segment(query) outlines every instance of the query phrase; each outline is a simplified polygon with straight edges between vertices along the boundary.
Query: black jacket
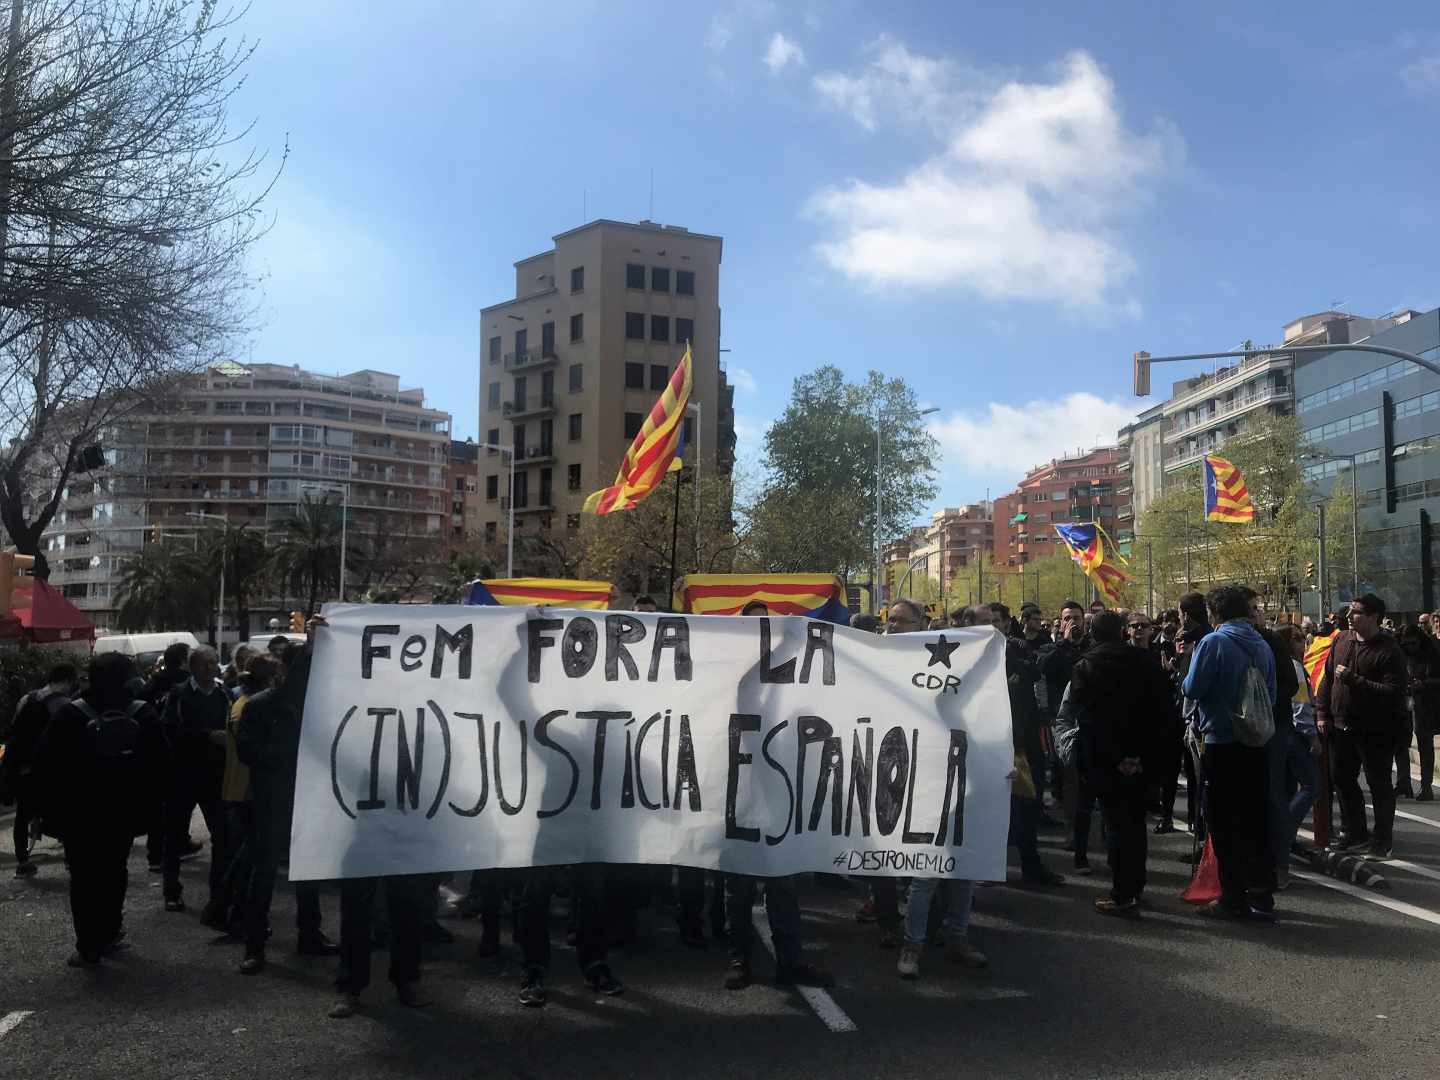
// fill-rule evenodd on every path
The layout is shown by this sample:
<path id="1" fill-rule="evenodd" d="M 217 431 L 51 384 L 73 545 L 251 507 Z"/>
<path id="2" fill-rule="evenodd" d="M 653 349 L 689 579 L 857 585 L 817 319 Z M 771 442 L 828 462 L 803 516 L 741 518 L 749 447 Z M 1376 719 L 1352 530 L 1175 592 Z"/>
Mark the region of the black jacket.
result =
<path id="1" fill-rule="evenodd" d="M 1051 718 L 1057 714 L 1066 686 L 1071 680 L 1072 669 L 1083 654 L 1081 646 L 1068 640 L 1063 640 L 1041 648 L 1038 655 L 1040 670 L 1045 681 L 1048 712 Z"/>
<path id="2" fill-rule="evenodd" d="M 164 727 L 172 742 L 176 766 L 183 770 L 204 769 L 223 773 L 225 758 L 224 742 L 211 737 L 217 733 L 224 734 L 232 701 L 217 680 L 209 693 L 201 692 L 188 680 L 173 688 L 166 699 L 163 717 Z"/>
<path id="3" fill-rule="evenodd" d="M 1324 673 L 1315 702 L 1317 723 L 1369 734 L 1397 734 L 1401 730 L 1409 675 L 1405 656 L 1394 636 L 1383 629 L 1368 641 L 1361 641 L 1355 633 L 1347 630 L 1338 634 L 1324 666 Z M 1342 677 L 1334 674 L 1338 665 L 1348 669 Z"/>
<path id="4" fill-rule="evenodd" d="M 1035 685 L 1040 675 L 1022 640 L 1016 637 L 1008 637 L 1006 641 L 1006 671 L 1012 718 L 1012 738 L 1014 749 L 1023 750 L 1037 739 L 1042 720 L 1035 694 Z"/>
<path id="5" fill-rule="evenodd" d="M 99 758 L 89 726 L 92 719 L 73 702 L 60 710 L 46 726 L 31 769 L 47 835 L 70 838 L 78 834 L 139 836 L 151 829 L 158 815 L 169 769 L 169 749 L 158 717 L 151 705 L 143 704 L 133 715 L 141 730 L 135 753 L 119 764 Z M 101 704 L 91 702 L 94 711 L 105 712 Z"/>
<path id="6" fill-rule="evenodd" d="M 1143 774 L 1150 784 L 1158 784 L 1166 732 L 1173 728 L 1174 701 L 1169 682 L 1155 653 L 1126 645 L 1106 643 L 1092 647 L 1074 666 L 1070 684 L 1070 704 L 1079 721 L 1082 745 L 1081 764 L 1088 769 L 1092 789 L 1100 794 L 1110 789 L 1119 777 L 1116 767 L 1125 758 L 1140 758 Z"/>
<path id="7" fill-rule="evenodd" d="M 1273 712 L 1276 734 L 1287 737 L 1294 730 L 1293 715 L 1293 700 L 1299 688 L 1299 682 L 1288 648 L 1274 632 L 1266 629 L 1260 629 L 1260 633 L 1274 654 L 1276 681 L 1276 695 Z"/>

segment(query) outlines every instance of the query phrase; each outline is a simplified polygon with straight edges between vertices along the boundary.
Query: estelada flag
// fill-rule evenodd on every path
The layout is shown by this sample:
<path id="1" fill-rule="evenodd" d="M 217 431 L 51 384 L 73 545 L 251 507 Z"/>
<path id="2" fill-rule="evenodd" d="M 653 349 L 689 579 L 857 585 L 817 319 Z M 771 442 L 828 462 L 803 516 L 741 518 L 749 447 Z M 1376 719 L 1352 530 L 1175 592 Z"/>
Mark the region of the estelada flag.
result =
<path id="1" fill-rule="evenodd" d="M 594 610 L 604 610 L 611 606 L 614 589 L 610 582 L 601 581 L 534 578 L 475 580 L 468 588 L 463 603 L 482 606 L 539 605 Z"/>
<path id="2" fill-rule="evenodd" d="M 1068 548 L 1072 558 L 1096 587 L 1108 604 L 1121 603 L 1123 586 L 1134 579 L 1122 568 L 1123 559 L 1116 550 L 1112 556 L 1113 544 L 1107 547 L 1108 534 L 1095 522 L 1069 525 L 1056 524 L 1053 528 Z"/>
<path id="3" fill-rule="evenodd" d="M 799 573 L 791 574 L 776 573 L 772 574 L 691 574 L 682 579 L 676 586 L 676 609 L 681 612 L 707 615 L 722 614 L 737 615 L 752 601 L 764 602 L 772 615 L 798 615 L 848 625 L 849 615 L 843 583 L 837 575 Z"/>
<path id="4" fill-rule="evenodd" d="M 599 515 L 634 508 L 657 488 L 677 460 L 682 443 L 684 417 L 693 386 L 693 360 L 688 343 L 685 353 L 660 397 L 650 411 L 628 450 L 612 485 L 589 496 L 583 507 L 585 512 Z"/>
<path id="5" fill-rule="evenodd" d="M 1249 522 L 1253 520 L 1255 511 L 1240 469 L 1225 459 L 1211 455 L 1204 457 L 1205 517 L 1206 521 L 1235 522 Z"/>
<path id="6" fill-rule="evenodd" d="M 1312 692 L 1317 694 L 1323 680 L 1326 662 L 1334 644 L 1335 634 L 1324 636 L 1317 634 L 1309 644 L 1302 662 L 1309 680 Z"/>

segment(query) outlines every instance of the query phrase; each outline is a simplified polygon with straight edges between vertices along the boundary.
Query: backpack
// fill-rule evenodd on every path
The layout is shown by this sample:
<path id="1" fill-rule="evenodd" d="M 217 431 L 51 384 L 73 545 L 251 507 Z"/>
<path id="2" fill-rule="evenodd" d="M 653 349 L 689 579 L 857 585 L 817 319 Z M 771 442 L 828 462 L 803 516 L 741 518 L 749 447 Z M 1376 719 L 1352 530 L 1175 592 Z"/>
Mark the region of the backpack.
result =
<path id="1" fill-rule="evenodd" d="M 1251 662 L 1247 667 L 1242 678 L 1239 697 L 1233 720 L 1234 735 L 1239 743 L 1252 748 L 1264 747 L 1274 735 L 1274 705 L 1268 686 L 1257 666 Z"/>
<path id="2" fill-rule="evenodd" d="M 138 759 L 142 741 L 142 728 L 136 717 L 147 704 L 139 700 L 132 701 L 125 709 L 112 708 L 100 714 L 87 702 L 77 698 L 73 703 L 87 719 L 85 731 L 96 761 L 105 769 L 130 769 Z"/>

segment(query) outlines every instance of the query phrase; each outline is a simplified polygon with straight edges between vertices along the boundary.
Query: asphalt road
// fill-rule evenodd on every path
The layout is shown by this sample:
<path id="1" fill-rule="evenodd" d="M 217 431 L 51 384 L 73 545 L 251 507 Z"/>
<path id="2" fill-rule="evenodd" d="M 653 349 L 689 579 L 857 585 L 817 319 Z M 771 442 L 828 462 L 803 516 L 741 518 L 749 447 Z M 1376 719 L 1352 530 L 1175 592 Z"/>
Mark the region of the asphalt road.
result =
<path id="1" fill-rule="evenodd" d="M 328 1019 L 334 961 L 294 955 L 293 904 L 283 886 L 277 894 L 270 968 L 258 978 L 237 975 L 241 947 L 198 925 L 198 903 L 182 916 L 162 912 L 158 875 L 148 874 L 140 846 L 132 857 L 126 921 L 133 950 L 97 970 L 74 971 L 63 964 L 72 947 L 66 876 L 55 844 L 41 846 L 37 879 L 14 880 L 8 815 L 0 814 L 0 1077 L 477 1077 L 945 1077 L 1440 1077 L 1440 804 L 1402 803 L 1396 841 L 1390 891 L 1349 890 L 1297 877 L 1272 926 L 1211 924 L 1177 898 L 1188 876 L 1189 836 L 1151 837 L 1150 911 L 1137 923 L 1104 919 L 1090 907 L 1107 883 L 1101 856 L 1094 875 L 1043 892 L 1012 885 L 978 889 L 972 937 L 992 958 L 987 972 L 958 970 L 932 950 L 916 983 L 895 976 L 896 953 L 879 948 L 877 930 L 853 919 L 864 886 L 809 882 L 802 893 L 809 955 L 837 975 L 837 989 L 811 1000 L 760 981 L 739 994 L 722 990 L 723 947 L 697 952 L 680 947 L 671 912 L 658 908 L 644 915 L 641 944 L 611 954 L 628 990 L 622 998 L 598 998 L 584 989 L 557 919 L 550 1006 L 540 1011 L 518 1007 L 519 953 L 508 941 L 499 960 L 477 959 L 478 924 L 447 920 L 458 942 L 426 948 L 424 978 L 436 1004 L 422 1011 L 401 1008 L 383 981 L 369 988 L 362 1014 L 345 1022 Z M 188 896 L 203 899 L 205 855 L 184 864 Z M 1052 867 L 1068 867 L 1056 832 L 1042 835 Z M 337 936 L 334 894 L 325 899 L 327 930 Z"/>

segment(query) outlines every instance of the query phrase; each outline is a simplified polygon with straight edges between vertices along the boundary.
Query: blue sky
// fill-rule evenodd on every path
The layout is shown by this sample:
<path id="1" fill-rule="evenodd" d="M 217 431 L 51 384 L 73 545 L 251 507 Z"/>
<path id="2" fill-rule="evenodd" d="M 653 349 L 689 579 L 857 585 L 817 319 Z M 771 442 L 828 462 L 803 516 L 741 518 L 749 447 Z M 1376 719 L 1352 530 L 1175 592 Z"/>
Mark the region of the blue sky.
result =
<path id="1" fill-rule="evenodd" d="M 905 377 L 929 405 L 943 449 L 939 506 L 1009 491 L 1027 466 L 1106 439 L 1142 405 L 1127 392 L 1131 351 L 1183 352 L 1278 340 L 1284 321 L 1341 302 L 1356 315 L 1440 304 L 1440 263 L 1434 256 L 1440 159 L 1440 10 L 1433 4 L 1289 4 L 1265 14 L 1250 4 L 1165 5 L 768 3 L 412 3 L 392 5 L 256 0 L 242 27 L 261 44 L 232 114 L 275 156 L 288 138 L 291 157 L 270 202 L 275 224 L 256 252 L 265 319 L 248 358 L 338 372 L 368 366 L 396 372 L 454 415 L 457 436 L 475 433 L 478 308 L 513 295 L 513 264 L 588 217 L 645 218 L 654 169 L 654 219 L 725 236 L 721 291 L 743 458 L 753 459 L 795 376 L 828 362 L 859 378 L 869 367 Z"/>

